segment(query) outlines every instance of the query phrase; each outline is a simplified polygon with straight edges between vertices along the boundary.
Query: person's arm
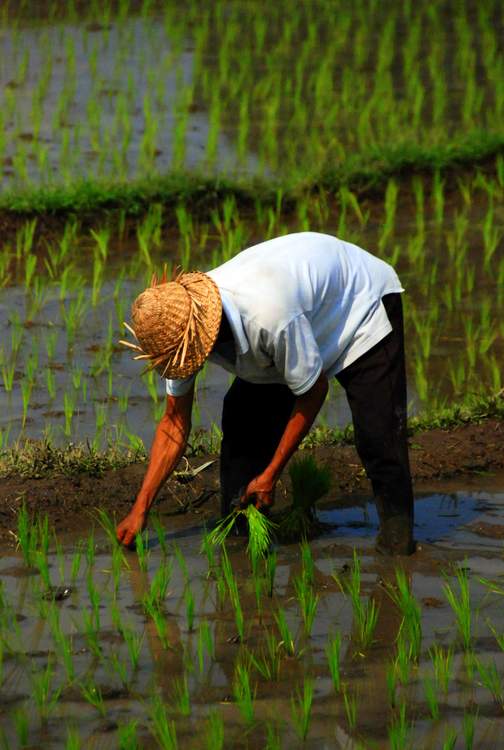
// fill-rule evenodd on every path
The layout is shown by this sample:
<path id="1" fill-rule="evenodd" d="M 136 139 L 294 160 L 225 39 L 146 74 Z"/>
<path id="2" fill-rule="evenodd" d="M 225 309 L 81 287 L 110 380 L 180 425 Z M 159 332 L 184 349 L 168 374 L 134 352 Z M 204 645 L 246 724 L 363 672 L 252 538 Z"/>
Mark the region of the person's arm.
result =
<path id="1" fill-rule="evenodd" d="M 126 546 L 131 546 L 137 534 L 145 528 L 149 510 L 155 499 L 160 488 L 177 465 L 184 452 L 191 427 L 191 416 L 194 393 L 194 385 L 187 394 L 178 397 L 167 396 L 166 410 L 157 427 L 151 451 L 149 464 L 140 490 L 131 511 L 118 525 L 116 531 L 118 541 Z"/>
<path id="2" fill-rule="evenodd" d="M 277 448 L 270 463 L 263 472 L 249 483 L 241 500 L 242 505 L 246 505 L 250 502 L 255 502 L 256 507 L 271 506 L 274 501 L 274 490 L 279 477 L 286 464 L 308 432 L 321 408 L 327 394 L 329 386 L 327 376 L 322 372 L 316 382 L 307 392 L 296 399 L 291 415 Z"/>

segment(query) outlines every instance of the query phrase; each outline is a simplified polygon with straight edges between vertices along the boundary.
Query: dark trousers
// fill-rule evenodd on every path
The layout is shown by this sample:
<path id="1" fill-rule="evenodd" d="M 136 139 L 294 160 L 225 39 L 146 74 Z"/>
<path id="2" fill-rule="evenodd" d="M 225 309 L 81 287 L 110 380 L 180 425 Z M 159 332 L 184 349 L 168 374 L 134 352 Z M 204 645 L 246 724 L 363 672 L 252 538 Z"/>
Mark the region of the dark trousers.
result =
<path id="1" fill-rule="evenodd" d="M 408 455 L 406 424 L 407 406 L 402 305 L 400 294 L 390 294 L 382 297 L 393 331 L 371 349 L 337 375 L 338 380 L 346 392 L 353 420 L 356 449 L 371 482 L 382 531 L 392 519 L 392 526 L 398 519 L 401 535 L 412 535 L 413 517 L 413 496 Z M 295 397 L 286 385 L 257 385 L 236 378 L 224 398 L 222 419 L 221 470 L 222 513 L 227 513 L 231 503 L 254 477 L 263 471 L 269 463 L 277 447 L 293 408 Z"/>

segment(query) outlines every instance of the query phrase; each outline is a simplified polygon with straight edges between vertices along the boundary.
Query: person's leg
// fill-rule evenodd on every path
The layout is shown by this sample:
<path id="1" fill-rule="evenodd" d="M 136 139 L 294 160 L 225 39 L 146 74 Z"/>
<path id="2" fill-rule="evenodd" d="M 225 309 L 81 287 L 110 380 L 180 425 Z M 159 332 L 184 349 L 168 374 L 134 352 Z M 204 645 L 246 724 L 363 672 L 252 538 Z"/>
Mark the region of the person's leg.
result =
<path id="1" fill-rule="evenodd" d="M 409 554 L 414 550 L 413 533 L 413 494 L 409 464 L 407 440 L 407 406 L 402 307 L 400 294 L 385 295 L 383 300 L 393 331 L 369 351 L 338 374 L 337 378 L 345 389 L 352 413 L 356 447 L 372 485 L 380 521 L 380 529 L 377 541 L 378 551 L 400 554 Z"/>
<path id="2" fill-rule="evenodd" d="M 224 398 L 222 416 L 222 438 L 220 460 L 221 510 L 223 517 L 229 512 L 232 502 L 238 499 L 241 492 L 253 478 L 262 472 L 269 463 L 277 447 L 293 409 L 295 397 L 287 386 L 279 384 L 253 384 L 236 377 Z"/>

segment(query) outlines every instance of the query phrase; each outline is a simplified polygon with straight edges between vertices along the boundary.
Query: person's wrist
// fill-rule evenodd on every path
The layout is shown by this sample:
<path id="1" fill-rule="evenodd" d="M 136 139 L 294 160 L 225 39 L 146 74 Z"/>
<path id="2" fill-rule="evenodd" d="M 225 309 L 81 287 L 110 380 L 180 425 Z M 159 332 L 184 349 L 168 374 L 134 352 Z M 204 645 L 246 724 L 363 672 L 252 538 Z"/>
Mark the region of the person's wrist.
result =
<path id="1" fill-rule="evenodd" d="M 276 472 L 272 471 L 271 469 L 267 468 L 260 476 L 260 483 L 266 485 L 268 488 L 268 490 L 273 490 L 275 486 L 278 479 Z"/>
<path id="2" fill-rule="evenodd" d="M 144 520 L 148 517 L 149 507 L 148 501 L 140 498 L 138 498 L 132 508 L 131 513 L 132 515 L 140 520 Z"/>

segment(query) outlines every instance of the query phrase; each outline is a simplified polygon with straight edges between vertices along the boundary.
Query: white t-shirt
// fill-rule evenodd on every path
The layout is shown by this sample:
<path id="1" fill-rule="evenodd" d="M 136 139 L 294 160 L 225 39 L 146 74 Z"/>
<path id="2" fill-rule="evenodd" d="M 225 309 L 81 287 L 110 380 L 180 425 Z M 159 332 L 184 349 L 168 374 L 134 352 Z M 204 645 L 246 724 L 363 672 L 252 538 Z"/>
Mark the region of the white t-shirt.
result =
<path id="1" fill-rule="evenodd" d="M 305 393 L 316 381 L 323 370 L 330 377 L 344 369 L 388 334 L 392 329 L 381 299 L 386 294 L 404 291 L 392 267 L 359 247 L 328 235 L 311 232 L 303 232 L 281 236 L 246 249 L 227 262 L 207 273 L 218 286 L 235 343 L 235 361 L 213 351 L 208 358 L 244 380 L 256 383 L 285 383 L 296 396 Z M 187 393 L 195 379 L 195 375 L 185 379 L 166 381 L 167 393 L 176 397 Z"/>

